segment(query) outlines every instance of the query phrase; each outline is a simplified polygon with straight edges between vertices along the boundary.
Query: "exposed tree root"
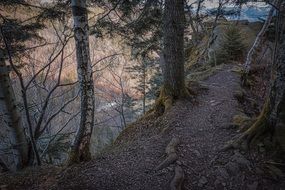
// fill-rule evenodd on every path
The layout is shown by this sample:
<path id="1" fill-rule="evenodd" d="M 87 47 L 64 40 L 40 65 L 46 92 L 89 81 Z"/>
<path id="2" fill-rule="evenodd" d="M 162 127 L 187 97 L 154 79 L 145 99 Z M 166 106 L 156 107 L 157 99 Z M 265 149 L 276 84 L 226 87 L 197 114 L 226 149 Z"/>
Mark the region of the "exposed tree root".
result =
<path id="1" fill-rule="evenodd" d="M 67 165 L 70 166 L 74 164 L 79 164 L 77 163 L 89 161 L 91 160 L 91 155 L 89 149 L 89 145 L 84 145 L 86 146 L 80 146 L 80 148 L 79 152 L 78 152 L 71 150 L 69 154 L 69 158 L 67 162 Z"/>
<path id="2" fill-rule="evenodd" d="M 251 88 L 254 84 L 254 73 L 256 73 L 256 70 L 250 70 L 249 74 L 248 72 L 247 74 L 244 70 L 241 74 L 241 86 L 247 88 Z"/>
<path id="3" fill-rule="evenodd" d="M 251 127 L 247 130 L 237 139 L 233 141 L 228 143 L 223 149 L 224 150 L 232 148 L 239 148 L 244 147 L 242 148 L 248 149 L 250 145 L 257 141 L 259 138 L 265 134 L 268 128 L 267 127 L 269 112 L 269 101 L 265 101 L 267 102 L 265 103 L 263 109 L 257 119 Z M 241 146 L 244 144 L 245 144 L 245 146 Z"/>
<path id="4" fill-rule="evenodd" d="M 176 148 L 180 142 L 180 140 L 179 139 L 174 137 L 174 139 L 173 137 L 167 146 L 165 152 L 167 156 L 155 169 L 156 170 L 160 170 L 166 167 L 175 162 L 178 158 L 178 156 L 176 152 Z"/>
<path id="5" fill-rule="evenodd" d="M 174 153 L 169 155 L 168 155 L 166 159 L 161 162 L 156 168 L 155 170 L 160 170 L 167 167 L 168 166 L 173 163 L 178 159 L 178 157 L 176 153 Z"/>
<path id="6" fill-rule="evenodd" d="M 180 99 L 186 99 L 190 97 L 191 97 L 192 92 L 188 89 L 191 89 L 188 87 L 184 87 L 186 88 L 181 89 L 180 93 L 177 93 L 181 95 L 179 97 L 175 97 L 174 98 L 173 93 L 169 92 L 165 86 L 163 86 L 160 88 L 160 92 L 159 96 L 156 101 L 155 104 L 153 111 L 156 115 L 162 115 L 171 108 L 175 100 Z"/>
<path id="7" fill-rule="evenodd" d="M 159 115 L 162 115 L 163 113 L 171 108 L 173 103 L 173 99 L 166 91 L 166 89 L 163 85 L 160 90 L 160 94 L 158 98 L 155 103 L 154 110 L 155 113 Z"/>
<path id="8" fill-rule="evenodd" d="M 170 189 L 173 190 L 180 190 L 182 189 L 182 185 L 185 177 L 184 174 L 183 170 L 181 166 L 177 165 L 175 168 L 175 172 L 174 177 L 171 182 L 170 185 Z"/>
<path id="9" fill-rule="evenodd" d="M 165 149 L 166 154 L 176 153 L 176 147 L 179 145 L 180 141 L 178 138 L 174 137 L 174 139 L 173 137 L 168 145 L 167 144 L 166 151 Z"/>

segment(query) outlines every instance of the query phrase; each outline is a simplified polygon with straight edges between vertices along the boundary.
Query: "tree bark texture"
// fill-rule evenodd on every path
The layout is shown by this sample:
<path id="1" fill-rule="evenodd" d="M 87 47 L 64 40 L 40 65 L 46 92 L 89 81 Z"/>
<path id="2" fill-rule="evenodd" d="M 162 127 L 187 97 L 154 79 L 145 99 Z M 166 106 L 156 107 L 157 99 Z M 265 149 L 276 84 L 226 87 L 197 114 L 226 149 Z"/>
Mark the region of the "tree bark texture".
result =
<path id="1" fill-rule="evenodd" d="M 279 13 L 280 18 L 280 25 L 279 37 L 278 42 L 276 63 L 274 63 L 273 68 L 272 77 L 274 82 L 272 84 L 269 100 L 270 100 L 270 108 L 269 125 L 274 126 L 273 131 L 274 136 L 278 143 L 282 148 L 285 152 L 285 20 L 284 22 L 285 16 L 285 3 L 283 2 L 280 7 Z"/>
<path id="2" fill-rule="evenodd" d="M 3 57 L 3 55 L 0 55 L 0 92 L 1 90 L 3 96 L 0 101 L 2 102 L 6 109 L 7 113 L 5 113 L 7 116 L 8 125 L 12 134 L 10 138 L 11 140 L 13 152 L 15 155 L 17 159 L 16 164 L 17 168 L 20 169 L 28 165 L 28 148 L 26 139 L 24 129 L 22 125 L 21 118 L 17 105 L 15 96 L 14 91 L 12 87 L 12 83 L 9 75 L 9 71 L 7 66 Z"/>
<path id="3" fill-rule="evenodd" d="M 184 0 L 166 0 L 165 5 L 163 19 L 163 56 L 165 61 L 164 70 L 164 86 L 166 94 L 174 99 L 180 98 L 180 97 L 184 96 L 185 89 L 184 64 L 184 24 L 185 20 L 184 11 Z"/>
<path id="4" fill-rule="evenodd" d="M 88 14 L 87 16 L 86 0 L 72 0 L 71 2 L 73 18 L 74 22 L 74 33 L 76 48 L 77 66 L 78 78 L 80 86 L 81 96 L 81 113 L 80 124 L 71 147 L 71 151 L 69 157 L 69 165 L 77 162 L 84 161 L 91 159 L 91 154 L 89 149 L 91 136 L 94 123 L 94 103 L 95 99 L 94 92 L 94 88 L 91 62 L 90 58 L 89 41 Z"/>
<path id="5" fill-rule="evenodd" d="M 251 66 L 252 62 L 253 62 L 258 50 L 260 47 L 262 42 L 262 38 L 267 30 L 272 20 L 274 14 L 275 8 L 276 7 L 272 6 L 265 22 L 262 28 L 258 34 L 254 42 L 254 43 L 250 49 L 247 55 L 246 60 L 244 65 L 245 71 L 245 73 L 249 73 Z M 276 0 L 273 3 L 274 6 L 275 5 L 279 3 L 277 2 L 281 0 Z"/>

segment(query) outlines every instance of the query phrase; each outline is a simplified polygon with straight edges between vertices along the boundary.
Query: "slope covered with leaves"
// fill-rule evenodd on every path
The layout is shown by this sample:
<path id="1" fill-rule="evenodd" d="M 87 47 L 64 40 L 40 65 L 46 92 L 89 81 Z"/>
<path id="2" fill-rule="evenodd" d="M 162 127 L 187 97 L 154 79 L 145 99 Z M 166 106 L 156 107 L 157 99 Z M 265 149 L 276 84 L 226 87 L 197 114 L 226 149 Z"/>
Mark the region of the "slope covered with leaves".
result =
<path id="1" fill-rule="evenodd" d="M 194 102 L 188 100 L 177 102 L 170 111 L 160 117 L 146 116 L 128 127 L 120 136 L 115 143 L 90 162 L 63 169 L 43 169 L 43 173 L 32 171 L 25 178 L 21 173 L 14 176 L 2 176 L 0 184 L 6 185 L 11 189 L 53 189 L 168 189 L 173 176 L 176 165 L 181 166 L 185 175 L 184 184 L 185 189 L 218 189 L 222 188 L 233 189 L 281 189 L 284 184 L 278 183 L 278 179 L 283 177 L 281 170 L 268 162 L 264 164 L 268 157 L 263 157 L 257 151 L 250 154 L 244 151 L 234 150 L 222 151 L 223 146 L 237 134 L 238 129 L 232 122 L 234 116 L 241 113 L 242 108 L 235 97 L 235 93 L 240 89 L 236 65 L 225 65 L 217 70 L 206 79 L 200 82 L 201 91 Z M 176 151 L 178 156 L 176 160 L 157 169 L 161 162 L 166 158 L 165 149 L 167 145 L 176 136 L 180 141 Z"/>
<path id="2" fill-rule="evenodd" d="M 202 66 L 195 69 L 199 73 L 189 75 L 189 86 L 195 93 L 191 100 L 181 100 L 175 103 L 172 108 L 161 116 L 148 114 L 127 127 L 120 135 L 115 142 L 95 157 L 92 161 L 70 167 L 43 167 L 35 170 L 31 169 L 15 174 L 4 174 L 0 176 L 0 187 L 8 189 L 103 189 L 107 190 L 120 189 L 141 189 L 150 190 L 169 189 L 173 184 L 173 178 L 183 180 L 182 189 L 281 189 L 285 188 L 283 171 L 285 165 L 281 162 L 272 161 L 274 154 L 270 149 L 270 143 L 266 144 L 260 143 L 257 148 L 249 152 L 242 150 L 223 150 L 225 144 L 239 134 L 258 113 L 261 105 L 264 100 L 257 88 L 267 86 L 263 84 L 262 70 L 257 69 L 252 82 L 257 85 L 250 89 L 242 89 L 240 85 L 240 73 L 241 67 L 237 64 L 227 64 L 209 68 Z M 250 98 L 259 99 L 249 107 Z M 177 170 L 184 175 L 177 175 Z M 172 143 L 176 142 L 173 146 L 169 148 Z"/>

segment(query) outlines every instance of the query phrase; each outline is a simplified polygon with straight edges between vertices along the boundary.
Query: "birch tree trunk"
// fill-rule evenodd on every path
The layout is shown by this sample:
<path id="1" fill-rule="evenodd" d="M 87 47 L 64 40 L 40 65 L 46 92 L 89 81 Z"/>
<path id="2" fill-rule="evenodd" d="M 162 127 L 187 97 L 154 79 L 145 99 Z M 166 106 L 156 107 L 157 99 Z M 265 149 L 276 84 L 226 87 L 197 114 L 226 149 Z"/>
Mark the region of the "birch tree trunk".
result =
<path id="1" fill-rule="evenodd" d="M 252 46 L 247 55 L 245 63 L 244 62 L 245 73 L 248 74 L 250 70 L 251 65 L 258 50 L 259 49 L 262 42 L 262 38 L 267 30 L 272 20 L 275 9 L 275 8 L 276 7 L 272 6 L 265 22 L 263 25 L 262 29 L 261 29 L 256 38 L 253 45 Z M 278 0 L 275 0 L 273 3 L 273 5 L 276 5 L 278 2 Z"/>
<path id="2" fill-rule="evenodd" d="M 87 16 L 86 0 L 72 0 L 71 2 L 73 19 L 74 21 L 74 32 L 76 48 L 77 66 L 78 78 L 80 86 L 81 94 L 81 113 L 80 124 L 78 129 L 74 140 L 71 146 L 71 151 L 70 151 L 68 164 L 77 163 L 81 161 L 86 161 L 91 159 L 91 154 L 89 149 L 91 136 L 94 123 L 94 102 L 95 98 L 94 93 L 94 88 L 91 62 L 90 58 L 89 41 L 88 14 Z"/>
<path id="3" fill-rule="evenodd" d="M 1 101 L 3 100 L 7 113 L 5 113 L 7 116 L 8 125 L 11 130 L 12 134 L 11 138 L 13 153 L 15 157 L 16 155 L 16 163 L 17 169 L 20 169 L 28 165 L 28 147 L 27 142 L 25 136 L 24 130 L 22 125 L 20 113 L 19 113 L 11 81 L 7 65 L 5 63 L 2 52 L 0 52 L 0 90 L 2 93 L 3 97 L 1 97 Z"/>
<path id="4" fill-rule="evenodd" d="M 272 62 L 273 62 L 271 74 L 271 86 L 269 96 L 263 107 L 262 111 L 253 125 L 236 141 L 230 146 L 234 147 L 241 143 L 245 140 L 248 145 L 258 139 L 263 138 L 270 135 L 281 148 L 285 151 L 285 2 L 282 2 L 282 4 L 278 4 L 279 9 L 278 18 L 277 35 L 275 47 L 276 51 L 276 57 Z"/>

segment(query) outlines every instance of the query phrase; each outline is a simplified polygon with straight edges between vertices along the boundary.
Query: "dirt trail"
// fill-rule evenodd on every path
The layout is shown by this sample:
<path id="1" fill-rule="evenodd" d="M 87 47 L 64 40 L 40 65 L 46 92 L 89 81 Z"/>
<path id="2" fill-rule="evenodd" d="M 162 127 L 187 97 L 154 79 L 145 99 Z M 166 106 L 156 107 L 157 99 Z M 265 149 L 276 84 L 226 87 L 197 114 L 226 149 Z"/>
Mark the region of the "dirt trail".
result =
<path id="1" fill-rule="evenodd" d="M 233 116 L 239 113 L 239 105 L 237 101 L 234 97 L 234 93 L 240 88 L 239 83 L 239 78 L 237 74 L 233 72 L 231 66 L 227 66 L 203 82 L 209 89 L 207 93 L 199 97 L 199 105 L 193 107 L 187 106 L 184 110 L 180 109 L 184 114 L 184 118 L 182 121 L 182 128 L 177 129 L 177 135 L 181 137 L 183 142 L 180 148 L 180 157 L 186 172 L 185 189 L 246 189 L 260 184 L 256 182 L 255 174 L 251 170 L 251 163 L 248 158 L 237 151 L 233 151 L 221 152 L 222 147 L 238 133 L 231 127 Z"/>
<path id="2" fill-rule="evenodd" d="M 153 131 L 138 138 L 128 144 L 118 149 L 112 153 L 104 154 L 97 159 L 83 166 L 79 166 L 64 172 L 58 182 L 56 182 L 54 188 L 59 189 L 67 188 L 74 189 L 79 189 L 133 190 L 145 189 L 146 190 L 164 190 L 169 189 L 171 180 L 174 175 L 174 163 L 165 168 L 158 171 L 154 170 L 165 158 L 164 149 L 173 137 L 177 137 L 181 141 L 177 151 L 178 155 L 178 161 L 185 173 L 185 180 L 182 189 L 248 189 L 252 190 L 259 189 L 283 189 L 278 183 L 274 184 L 272 180 L 264 178 L 262 169 L 258 165 L 255 157 L 246 153 L 232 150 L 224 152 L 220 149 L 237 134 L 236 130 L 231 127 L 232 118 L 241 109 L 237 101 L 234 97 L 234 93 L 239 89 L 239 75 L 232 71 L 233 66 L 227 65 L 210 77 L 201 83 L 209 88 L 207 92 L 198 96 L 198 105 L 187 101 L 183 101 L 177 102 L 171 111 L 167 113 L 155 122 L 147 123 L 141 123 L 140 130 L 143 130 L 150 125 L 154 128 L 158 125 L 164 127 L 164 132 Z"/>
<path id="3" fill-rule="evenodd" d="M 116 145 L 117 147 L 103 153 L 94 160 L 88 163 L 70 168 L 60 172 L 55 176 L 48 177 L 46 181 L 40 185 L 34 185 L 29 187 L 33 189 L 89 189 L 112 190 L 163 190 L 170 189 L 170 182 L 174 175 L 174 170 L 175 164 L 171 164 L 165 168 L 158 170 L 154 170 L 165 158 L 165 148 L 174 136 L 181 140 L 177 150 L 178 160 L 175 162 L 182 167 L 185 175 L 185 180 L 182 189 L 240 189 L 242 190 L 247 189 L 251 190 L 260 189 L 282 189 L 282 185 L 264 177 L 264 172 L 258 164 L 258 156 L 235 150 L 231 150 L 224 152 L 220 150 L 225 144 L 237 134 L 236 130 L 231 125 L 233 116 L 238 113 L 240 109 L 237 101 L 234 97 L 234 93 L 240 88 L 239 83 L 239 76 L 232 70 L 232 65 L 227 65 L 202 82 L 203 85 L 208 87 L 208 91 L 198 96 L 197 105 L 187 101 L 181 101 L 176 103 L 171 110 L 155 121 L 151 120 L 138 123 L 135 127 L 142 135 L 138 137 L 134 137 L 133 140 L 122 146 Z M 163 130 L 156 130 L 157 126 L 163 126 Z"/>

